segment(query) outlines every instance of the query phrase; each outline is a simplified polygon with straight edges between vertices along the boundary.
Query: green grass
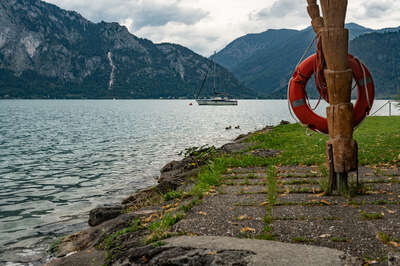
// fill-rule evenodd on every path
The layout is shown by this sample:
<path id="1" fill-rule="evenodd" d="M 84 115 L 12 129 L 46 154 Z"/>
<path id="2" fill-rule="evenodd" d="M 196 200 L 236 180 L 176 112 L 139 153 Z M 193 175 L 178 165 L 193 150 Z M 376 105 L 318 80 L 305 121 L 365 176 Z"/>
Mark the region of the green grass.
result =
<path id="1" fill-rule="evenodd" d="M 245 180 L 240 184 L 243 185 L 250 185 L 250 183 L 248 177 L 245 177 Z"/>
<path id="2" fill-rule="evenodd" d="M 274 166 L 270 166 L 267 171 L 267 179 L 268 201 L 271 206 L 275 204 L 276 203 L 277 193 L 277 187 L 276 172 Z"/>
<path id="3" fill-rule="evenodd" d="M 378 231 L 377 238 L 385 244 L 387 245 L 388 244 L 393 241 L 393 242 L 400 243 L 400 240 L 397 238 L 387 234 L 383 232 L 379 232 Z"/>
<path id="4" fill-rule="evenodd" d="M 344 243 L 345 242 L 349 242 L 350 240 L 344 237 L 332 237 L 331 240 L 333 242 L 340 242 Z"/>
<path id="5" fill-rule="evenodd" d="M 356 131 L 354 135 L 359 144 L 359 160 L 362 165 L 399 162 L 400 140 L 400 116 L 393 116 L 391 117 L 369 117 Z"/>
<path id="6" fill-rule="evenodd" d="M 182 198 L 183 194 L 182 192 L 174 191 L 170 191 L 163 195 L 164 202 L 165 201 L 167 201 L 179 198 Z"/>
<path id="7" fill-rule="evenodd" d="M 267 170 L 267 194 L 268 204 L 264 207 L 266 207 L 267 214 L 263 217 L 264 227 L 263 231 L 260 235 L 256 236 L 256 239 L 265 240 L 275 240 L 276 236 L 272 233 L 272 225 L 273 221 L 272 210 L 272 206 L 275 204 L 277 196 L 277 189 L 276 172 L 274 166 L 270 166 Z"/>
<path id="8" fill-rule="evenodd" d="M 192 200 L 187 204 L 182 206 L 181 209 L 186 213 L 192 209 L 193 207 L 199 203 L 200 203 L 200 200 Z"/>
<path id="9" fill-rule="evenodd" d="M 168 213 L 168 214 L 164 215 L 161 220 L 152 223 L 148 228 L 151 232 L 147 239 L 147 243 L 151 243 L 162 240 L 169 237 L 169 230 L 171 227 L 182 219 L 184 215 L 183 213 L 178 213 L 174 215 L 172 215 Z"/>
<path id="10" fill-rule="evenodd" d="M 387 234 L 383 232 L 378 232 L 377 237 L 380 240 L 385 244 L 387 244 L 391 241 L 392 241 L 390 236 Z"/>
<path id="11" fill-rule="evenodd" d="M 172 215 L 168 213 L 159 221 L 153 222 L 148 228 L 149 230 L 153 232 L 160 231 L 164 231 L 168 229 L 173 225 L 177 223 L 178 221 L 182 219 L 183 215 L 181 214 Z"/>
<path id="12" fill-rule="evenodd" d="M 319 184 L 319 181 L 317 180 L 310 180 L 304 179 L 302 180 L 298 180 L 284 181 L 280 182 L 280 184 L 285 185 L 297 185 L 310 184 L 310 185 L 317 184 L 315 185 Z"/>
<path id="13" fill-rule="evenodd" d="M 162 241 L 157 241 L 153 243 L 152 242 L 152 246 L 155 248 L 163 246 L 167 244 L 166 242 Z"/>
<path id="14" fill-rule="evenodd" d="M 106 254 L 106 261 L 110 261 L 113 257 L 113 255 L 112 255 L 115 243 L 115 241 L 119 239 L 121 236 L 126 234 L 135 232 L 141 229 L 141 223 L 139 219 L 133 221 L 129 226 L 111 234 L 105 237 L 101 246 L 105 250 Z"/>
<path id="15" fill-rule="evenodd" d="M 212 186 L 218 186 L 222 184 L 223 179 L 222 174 L 225 173 L 227 168 L 225 158 L 221 157 L 222 158 L 216 158 L 211 162 L 205 166 L 203 166 L 201 171 L 198 175 L 195 185 L 191 191 L 190 194 L 199 198 L 202 198 L 205 192 L 209 191 Z"/>
<path id="16" fill-rule="evenodd" d="M 289 125 L 282 125 L 278 126 L 270 132 L 266 134 L 259 134 L 251 137 L 249 141 L 259 143 L 253 148 L 273 149 L 282 151 L 281 154 L 274 158 L 267 158 L 273 162 L 285 165 L 299 165 L 297 164 L 309 165 L 320 164 L 324 162 L 325 158 L 325 143 L 327 139 L 327 136 L 315 133 L 308 137 L 305 133 L 306 129 L 298 124 L 291 124 Z"/>
<path id="17" fill-rule="evenodd" d="M 362 211 L 360 211 L 360 214 L 363 220 L 371 220 L 382 219 L 385 217 L 382 214 L 378 213 L 370 213 Z"/>
<path id="18" fill-rule="evenodd" d="M 254 142 L 258 144 L 252 148 L 255 149 L 259 148 L 281 150 L 281 154 L 273 158 L 267 158 L 262 160 L 253 158 L 236 158 L 236 160 L 245 159 L 242 163 L 231 159 L 231 163 L 241 164 L 245 168 L 250 162 L 257 166 L 261 166 L 270 164 L 293 165 L 320 165 L 326 161 L 325 148 L 325 143 L 329 137 L 318 133 L 314 133 L 310 136 L 306 135 L 306 129 L 298 124 L 291 124 L 289 125 L 280 125 L 267 134 L 258 134 L 250 138 L 248 142 Z M 365 120 L 360 127 L 356 129 L 354 136 L 359 145 L 359 160 L 361 165 L 369 165 L 387 163 L 399 163 L 400 137 L 400 117 L 391 116 L 393 117 L 370 117 Z"/>
<path id="19" fill-rule="evenodd" d="M 258 179 L 259 178 L 256 174 L 252 173 L 250 174 L 248 174 L 247 179 Z"/>

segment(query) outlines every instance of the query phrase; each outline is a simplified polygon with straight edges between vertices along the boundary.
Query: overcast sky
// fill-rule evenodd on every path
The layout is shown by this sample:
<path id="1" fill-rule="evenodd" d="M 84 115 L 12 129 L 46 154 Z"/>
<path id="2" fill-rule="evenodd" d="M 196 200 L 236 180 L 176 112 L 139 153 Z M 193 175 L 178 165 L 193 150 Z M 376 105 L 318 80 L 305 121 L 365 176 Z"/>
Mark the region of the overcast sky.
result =
<path id="1" fill-rule="evenodd" d="M 235 39 L 248 33 L 256 33 L 271 29 L 287 28 L 296 29 L 302 29 L 310 25 L 310 20 L 306 11 L 306 0 L 45 0 L 66 9 L 77 11 L 89 20 L 96 22 L 103 20 L 109 22 L 118 22 L 128 28 L 136 36 L 149 39 L 154 42 L 171 42 L 183 45 L 205 56 L 211 55 L 214 50 L 220 50 Z M 400 0 L 349 0 L 347 22 L 353 22 L 375 29 L 400 26 Z"/>

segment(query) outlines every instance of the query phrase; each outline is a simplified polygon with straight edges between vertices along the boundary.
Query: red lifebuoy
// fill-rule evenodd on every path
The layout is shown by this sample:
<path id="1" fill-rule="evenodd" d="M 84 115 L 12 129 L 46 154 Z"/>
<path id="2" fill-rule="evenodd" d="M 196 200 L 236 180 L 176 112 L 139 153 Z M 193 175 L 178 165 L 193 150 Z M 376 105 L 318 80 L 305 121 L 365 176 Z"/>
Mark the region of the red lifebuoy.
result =
<path id="1" fill-rule="evenodd" d="M 313 112 L 308 104 L 306 90 L 306 84 L 313 74 L 316 68 L 317 58 L 316 53 L 305 60 L 296 68 L 289 85 L 289 100 L 293 111 L 299 120 L 310 129 L 327 134 L 328 132 L 328 124 L 327 119 Z M 349 67 L 352 69 L 354 78 L 358 89 L 357 98 L 354 108 L 354 127 L 358 126 L 369 113 L 373 103 L 375 91 L 372 77 L 368 69 L 356 58 L 349 54 L 348 59 Z M 367 88 L 368 94 L 365 92 Z"/>

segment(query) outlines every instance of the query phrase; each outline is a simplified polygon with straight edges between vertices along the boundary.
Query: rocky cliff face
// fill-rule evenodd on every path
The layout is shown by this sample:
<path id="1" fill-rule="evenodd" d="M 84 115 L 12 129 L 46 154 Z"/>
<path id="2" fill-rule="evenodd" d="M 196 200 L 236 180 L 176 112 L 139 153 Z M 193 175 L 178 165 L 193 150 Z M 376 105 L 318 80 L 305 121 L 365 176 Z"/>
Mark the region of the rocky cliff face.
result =
<path id="1" fill-rule="evenodd" d="M 9 0 L 0 2 L 0 98 L 147 98 L 170 97 L 191 97 L 200 84 L 210 62 L 206 59 L 181 46 L 170 44 L 155 45 L 151 41 L 134 36 L 124 27 L 116 23 L 92 23 L 75 12 L 67 11 L 39 0 Z M 218 66 L 218 71 L 224 78 L 221 83 L 230 92 L 235 96 L 250 97 L 255 95 L 246 89 L 224 68 Z"/>

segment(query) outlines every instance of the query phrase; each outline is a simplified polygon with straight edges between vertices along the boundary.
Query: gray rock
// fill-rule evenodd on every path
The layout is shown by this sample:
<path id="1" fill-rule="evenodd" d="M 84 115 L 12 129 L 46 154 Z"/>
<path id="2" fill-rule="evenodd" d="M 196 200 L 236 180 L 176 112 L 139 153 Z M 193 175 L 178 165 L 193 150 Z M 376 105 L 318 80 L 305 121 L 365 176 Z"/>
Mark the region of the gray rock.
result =
<path id="1" fill-rule="evenodd" d="M 158 192 L 158 191 L 157 187 L 152 187 L 150 188 L 144 189 L 130 196 L 122 201 L 122 204 L 124 205 L 133 206 L 131 205 L 136 205 L 140 206 L 142 202 L 144 202 Z"/>
<path id="2" fill-rule="evenodd" d="M 291 265 L 304 266 L 317 265 L 315 266 L 356 265 L 360 265 L 363 263 L 355 258 L 348 256 L 343 252 L 338 250 L 322 247 L 282 243 L 281 242 L 223 237 L 206 236 L 194 237 L 183 236 L 181 237 L 173 238 L 166 240 L 167 245 L 163 248 L 177 248 L 179 247 L 189 249 L 205 249 L 210 251 L 210 254 L 222 254 L 225 252 L 236 254 L 231 258 L 237 258 L 238 254 L 241 254 L 241 258 L 245 256 L 243 260 L 247 264 L 237 264 L 240 265 L 263 265 L 286 266 Z M 229 265 L 236 265 L 234 260 L 228 260 L 229 256 L 227 256 L 225 262 Z M 246 253 L 238 253 L 238 251 L 243 251 Z M 208 265 L 206 264 L 197 264 L 200 265 Z"/>
<path id="3" fill-rule="evenodd" d="M 56 255 L 58 257 L 62 257 L 73 252 L 80 251 L 91 248 L 93 248 L 97 245 L 103 242 L 104 238 L 111 234 L 129 226 L 137 219 L 142 217 L 134 213 L 129 214 L 123 214 L 111 220 L 105 222 L 97 226 L 89 228 L 80 232 L 70 235 L 63 239 L 61 243 L 58 247 Z"/>
<path id="4" fill-rule="evenodd" d="M 177 189 L 179 186 L 183 185 L 186 180 L 191 177 L 195 176 L 200 172 L 200 168 L 196 168 L 189 170 L 181 169 L 169 171 L 170 172 L 165 172 L 161 174 L 159 179 L 158 180 L 159 183 L 157 187 L 161 193 L 164 193 L 173 190 Z"/>
<path id="5" fill-rule="evenodd" d="M 248 256 L 255 255 L 252 251 L 236 250 L 223 250 L 214 252 L 213 250 L 205 248 L 177 247 L 162 247 L 154 248 L 150 245 L 145 247 L 133 249 L 130 250 L 127 258 L 113 264 L 114 265 L 139 265 L 143 264 L 150 265 L 174 265 L 178 266 L 189 265 L 197 266 L 206 265 L 214 266 L 221 265 L 235 265 L 239 266 L 244 265 L 248 265 Z"/>
<path id="6" fill-rule="evenodd" d="M 109 206 L 99 207 L 91 210 L 89 214 L 89 218 L 88 223 L 91 226 L 96 226 L 103 223 L 104 222 L 112 219 L 117 217 L 122 214 L 122 213 L 124 209 L 122 205 L 118 205 L 116 206 Z"/>
<path id="7" fill-rule="evenodd" d="M 106 256 L 104 251 L 95 249 L 89 249 L 82 252 L 76 253 L 66 257 L 62 258 L 58 258 L 51 261 L 45 264 L 45 266 L 80 266 L 99 265 L 103 265 Z"/>
<path id="8" fill-rule="evenodd" d="M 247 151 L 250 147 L 256 145 L 253 143 L 230 143 L 223 145 L 221 148 L 221 150 L 227 153 L 238 153 Z"/>

